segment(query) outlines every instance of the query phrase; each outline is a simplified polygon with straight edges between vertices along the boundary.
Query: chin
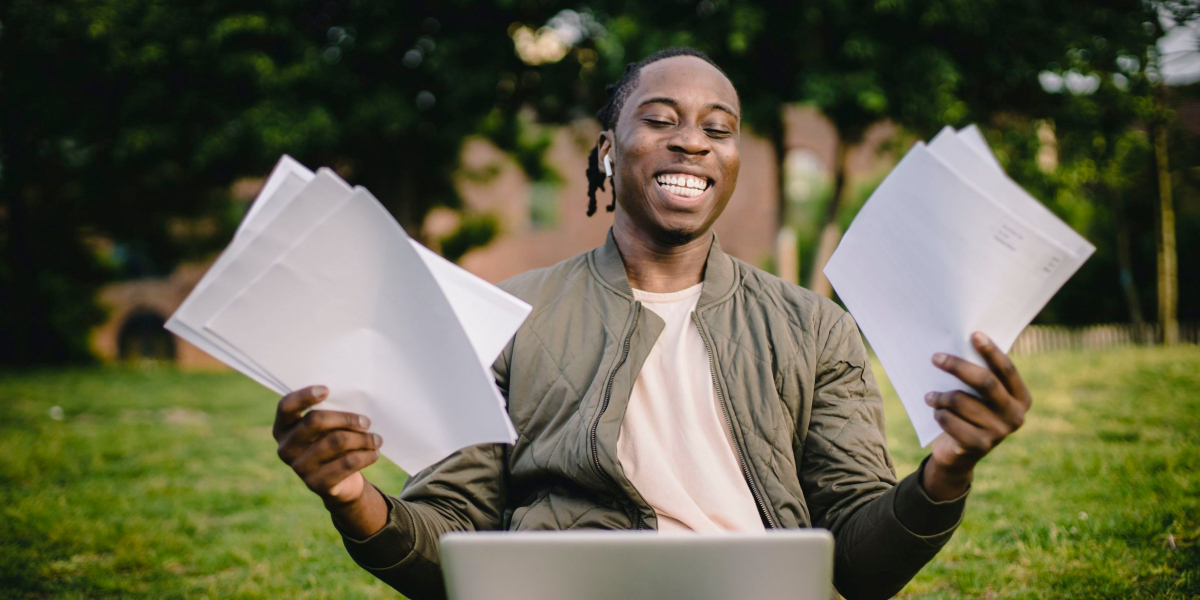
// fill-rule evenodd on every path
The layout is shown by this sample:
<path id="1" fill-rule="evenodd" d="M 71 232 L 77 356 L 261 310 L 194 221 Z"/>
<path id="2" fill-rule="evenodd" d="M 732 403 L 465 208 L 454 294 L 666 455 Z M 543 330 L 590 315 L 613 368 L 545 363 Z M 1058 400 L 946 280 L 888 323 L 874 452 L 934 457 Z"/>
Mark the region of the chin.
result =
<path id="1" fill-rule="evenodd" d="M 675 222 L 671 223 L 660 223 L 659 234 L 661 241 L 671 245 L 682 245 L 692 241 L 708 233 L 709 227 L 706 227 L 704 223 L 694 223 Z"/>

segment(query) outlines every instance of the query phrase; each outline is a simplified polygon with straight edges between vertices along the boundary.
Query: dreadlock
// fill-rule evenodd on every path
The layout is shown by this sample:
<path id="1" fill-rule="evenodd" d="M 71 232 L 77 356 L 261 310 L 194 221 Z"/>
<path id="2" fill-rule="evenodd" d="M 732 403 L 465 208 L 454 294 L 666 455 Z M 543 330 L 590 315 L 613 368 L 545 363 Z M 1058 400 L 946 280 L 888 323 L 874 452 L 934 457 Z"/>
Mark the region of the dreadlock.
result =
<path id="1" fill-rule="evenodd" d="M 608 102 L 595 114 L 604 130 L 615 130 L 618 117 L 626 101 L 638 84 L 639 74 L 642 68 L 657 61 L 678 56 L 690 56 L 702 59 L 725 74 L 705 53 L 690 47 L 674 47 L 659 51 L 636 63 L 627 63 L 625 72 L 615 84 L 610 84 L 605 88 L 608 95 Z M 587 215 L 592 216 L 597 210 L 596 190 L 605 190 L 606 175 L 600 166 L 597 143 L 589 155 L 586 174 L 589 186 L 588 193 L 589 201 Z M 616 195 L 614 186 L 612 202 L 605 208 L 609 212 L 615 211 Z"/>

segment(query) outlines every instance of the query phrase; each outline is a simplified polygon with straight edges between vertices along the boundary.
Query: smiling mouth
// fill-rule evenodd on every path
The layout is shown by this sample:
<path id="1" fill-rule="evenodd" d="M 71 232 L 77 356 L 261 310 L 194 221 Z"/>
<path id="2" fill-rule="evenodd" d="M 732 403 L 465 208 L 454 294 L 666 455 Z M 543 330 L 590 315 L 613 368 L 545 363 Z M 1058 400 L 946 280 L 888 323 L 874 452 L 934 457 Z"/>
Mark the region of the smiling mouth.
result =
<path id="1" fill-rule="evenodd" d="M 694 198 L 703 195 L 711 186 L 711 182 L 707 179 L 684 174 L 677 174 L 667 173 L 656 176 L 655 180 L 662 189 L 676 196 L 687 198 Z"/>

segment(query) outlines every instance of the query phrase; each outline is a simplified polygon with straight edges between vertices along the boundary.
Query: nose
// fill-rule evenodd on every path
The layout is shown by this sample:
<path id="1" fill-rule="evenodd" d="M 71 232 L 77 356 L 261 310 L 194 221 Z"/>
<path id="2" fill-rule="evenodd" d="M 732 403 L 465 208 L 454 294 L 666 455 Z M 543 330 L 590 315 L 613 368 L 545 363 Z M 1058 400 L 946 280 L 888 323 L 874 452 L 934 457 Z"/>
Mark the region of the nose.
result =
<path id="1" fill-rule="evenodd" d="M 675 134 L 668 142 L 668 149 L 674 152 L 678 152 L 686 154 L 703 156 L 709 153 L 711 150 L 706 137 L 699 127 L 692 125 L 684 125 L 675 129 Z"/>

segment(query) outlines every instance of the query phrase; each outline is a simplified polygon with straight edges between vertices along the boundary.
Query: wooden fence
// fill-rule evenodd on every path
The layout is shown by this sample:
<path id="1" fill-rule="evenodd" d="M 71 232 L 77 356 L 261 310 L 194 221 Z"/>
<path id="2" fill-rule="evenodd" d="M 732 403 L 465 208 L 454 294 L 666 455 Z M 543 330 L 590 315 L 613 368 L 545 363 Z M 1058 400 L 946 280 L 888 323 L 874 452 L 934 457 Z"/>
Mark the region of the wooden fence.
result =
<path id="1" fill-rule="evenodd" d="M 1081 327 L 1071 327 L 1031 325 L 1022 332 L 1011 349 L 1011 354 L 1025 354 L 1061 350 L 1081 350 L 1140 345 L 1160 344 L 1161 337 L 1155 324 L 1147 323 L 1139 327 L 1129 324 L 1104 324 Z M 1180 323 L 1180 343 L 1200 344 L 1200 322 Z"/>

